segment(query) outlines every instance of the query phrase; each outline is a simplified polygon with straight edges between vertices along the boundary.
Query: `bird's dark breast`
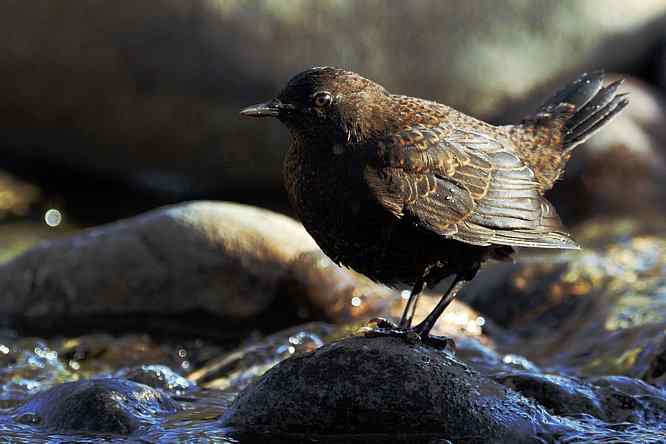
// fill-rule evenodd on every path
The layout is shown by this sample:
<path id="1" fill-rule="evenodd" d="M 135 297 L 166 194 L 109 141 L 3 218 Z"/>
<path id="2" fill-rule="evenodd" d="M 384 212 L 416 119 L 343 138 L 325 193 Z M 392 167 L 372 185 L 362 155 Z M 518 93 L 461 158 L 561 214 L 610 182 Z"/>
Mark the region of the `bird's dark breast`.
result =
<path id="1" fill-rule="evenodd" d="M 376 201 L 363 179 L 364 162 L 346 152 L 331 148 L 333 155 L 322 158 L 292 146 L 285 160 L 285 183 L 290 200 L 304 226 L 321 248 L 332 260 L 364 274 L 374 280 L 392 286 L 403 284 L 411 285 L 427 271 L 426 283 L 433 284 L 453 273 L 464 270 L 469 264 L 481 261 L 487 252 L 488 248 L 469 245 L 445 238 L 421 228 L 407 218 L 398 219 Z"/>

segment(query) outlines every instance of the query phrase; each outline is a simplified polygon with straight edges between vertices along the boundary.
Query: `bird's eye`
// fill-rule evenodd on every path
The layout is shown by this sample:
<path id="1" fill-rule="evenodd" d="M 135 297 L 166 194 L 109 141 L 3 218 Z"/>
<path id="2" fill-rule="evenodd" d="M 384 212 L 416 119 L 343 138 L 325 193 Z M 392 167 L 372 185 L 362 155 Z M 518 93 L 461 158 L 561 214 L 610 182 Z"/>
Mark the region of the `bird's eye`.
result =
<path id="1" fill-rule="evenodd" d="M 325 91 L 321 91 L 323 92 L 318 92 L 314 94 L 313 98 L 313 102 L 316 107 L 321 108 L 329 106 L 332 103 L 333 99 L 330 93 Z"/>

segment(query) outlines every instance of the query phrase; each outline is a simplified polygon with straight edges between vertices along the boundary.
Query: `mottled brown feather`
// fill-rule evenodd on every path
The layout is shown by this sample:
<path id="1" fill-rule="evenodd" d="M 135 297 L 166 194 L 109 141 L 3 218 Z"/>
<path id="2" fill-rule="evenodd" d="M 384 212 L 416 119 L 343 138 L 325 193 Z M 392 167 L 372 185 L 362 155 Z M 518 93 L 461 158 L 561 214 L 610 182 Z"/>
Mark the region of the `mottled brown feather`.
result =
<path id="1" fill-rule="evenodd" d="M 512 142 L 488 125 L 483 132 L 469 130 L 451 123 L 451 119 L 434 125 L 419 123 L 414 99 L 397 96 L 396 100 L 400 105 L 404 101 L 408 110 L 401 113 L 406 127 L 369 147 L 366 180 L 379 202 L 398 218 L 407 217 L 414 219 L 416 223 L 441 235 L 476 245 L 530 246 L 548 248 L 577 248 L 575 242 L 567 235 L 552 206 L 540 196 L 539 185 L 532 170 L 523 163 L 515 152 Z M 451 117 L 452 110 L 441 110 Z M 520 230 L 519 236 L 507 231 Z M 428 107 L 442 106 L 429 102 Z M 409 116 L 417 122 L 410 125 Z"/>

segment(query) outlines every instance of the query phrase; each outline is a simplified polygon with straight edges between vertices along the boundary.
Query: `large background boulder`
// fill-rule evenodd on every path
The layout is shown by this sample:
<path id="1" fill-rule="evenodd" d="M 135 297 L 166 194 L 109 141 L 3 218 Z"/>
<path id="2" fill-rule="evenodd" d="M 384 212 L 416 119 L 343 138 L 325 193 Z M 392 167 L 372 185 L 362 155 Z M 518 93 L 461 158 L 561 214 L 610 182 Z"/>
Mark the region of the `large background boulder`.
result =
<path id="1" fill-rule="evenodd" d="M 368 315 L 399 297 L 397 293 L 356 273 L 333 264 L 321 251 L 300 223 L 286 216 L 262 209 L 238 204 L 201 201 L 158 209 L 133 218 L 86 230 L 69 237 L 45 242 L 0 266 L 0 314 L 6 324 L 48 332 L 80 324 L 84 329 L 108 328 L 115 323 L 117 331 L 142 329 L 155 330 L 145 319 L 159 317 L 160 332 L 173 328 L 165 317 L 185 316 L 185 332 L 207 335 L 239 334 L 255 327 L 251 321 L 266 313 L 262 327 L 269 329 L 309 319 L 346 320 Z"/>
<path id="2" fill-rule="evenodd" d="M 665 6 L 661 1 L 628 2 L 621 0 L 534 2 L 477 0 L 452 4 L 438 1 L 404 2 L 271 1 L 155 0 L 148 2 L 89 2 L 80 0 L 61 3 L 25 0 L 1 2 L 0 9 L 0 114 L 3 130 L 0 139 L 0 163 L 54 184 L 83 179 L 163 192 L 162 201 L 205 194 L 256 202 L 274 199 L 284 204 L 280 183 L 281 159 L 287 144 L 287 132 L 276 122 L 241 121 L 237 113 L 243 106 L 274 96 L 290 76 L 312 65 L 337 65 L 353 69 L 387 86 L 392 91 L 435 99 L 475 114 L 487 114 L 503 102 L 525 94 L 548 80 L 554 84 L 577 71 L 599 66 L 611 69 L 641 68 L 650 58 L 663 31 Z M 90 192 L 73 187 L 71 193 Z"/>

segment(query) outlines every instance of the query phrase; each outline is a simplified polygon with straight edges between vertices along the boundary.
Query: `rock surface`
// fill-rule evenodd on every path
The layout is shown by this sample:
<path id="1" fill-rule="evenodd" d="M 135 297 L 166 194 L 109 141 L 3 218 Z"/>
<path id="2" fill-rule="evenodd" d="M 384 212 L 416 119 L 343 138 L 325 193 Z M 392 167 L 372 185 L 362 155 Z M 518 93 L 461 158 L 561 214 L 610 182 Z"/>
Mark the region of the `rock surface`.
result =
<path id="1" fill-rule="evenodd" d="M 606 0 L 543 2 L 537 8 L 530 2 L 510 1 L 499 7 L 491 0 L 477 0 L 449 5 L 438 1 L 398 2 L 387 9 L 383 2 L 292 1 L 287 5 L 276 1 L 200 0 L 185 2 L 158 0 L 149 3 L 96 4 L 78 0 L 55 7 L 37 1 L 3 2 L 0 8 L 0 63 L 5 67 L 0 83 L 0 114 L 3 124 L 2 162 L 41 173 L 44 179 L 66 181 L 73 171 L 83 172 L 90 181 L 102 179 L 184 196 L 205 192 L 257 194 L 257 190 L 270 190 L 281 197 L 280 165 L 288 134 L 277 122 L 261 124 L 239 120 L 238 109 L 274 95 L 291 75 L 313 65 L 332 64 L 351 68 L 383 83 L 392 91 L 436 99 L 476 114 L 491 111 L 500 101 L 525 94 L 543 82 L 598 65 L 610 69 L 633 67 L 650 58 L 663 31 L 664 4 L 659 0 L 633 2 Z"/>
<path id="2" fill-rule="evenodd" d="M 37 394 L 13 412 L 12 417 L 20 423 L 47 428 L 55 432 L 84 432 L 126 435 L 132 434 L 154 416 L 175 413 L 178 409 L 177 405 L 166 395 L 145 385 L 121 379 L 96 379 L 62 384 Z"/>
<path id="3" fill-rule="evenodd" d="M 90 315 L 96 313 L 172 313 L 204 308 L 215 314 L 232 317 L 245 317 L 253 315 L 268 306 L 274 297 L 277 284 L 291 260 L 304 251 L 318 248 L 300 224 L 282 215 L 247 206 L 222 203 L 200 202 L 160 209 L 135 218 L 88 230 L 68 238 L 44 243 L 0 267 L 0 304 L 5 315 L 22 315 L 26 317 Z"/>
<path id="4" fill-rule="evenodd" d="M 255 432 L 261 431 L 309 435 L 364 434 L 431 434 L 457 442 L 531 442 L 545 429 L 549 414 L 518 394 L 491 380 L 482 377 L 466 365 L 447 354 L 428 347 L 409 345 L 401 339 L 353 337 L 321 348 L 314 352 L 288 359 L 271 369 L 254 385 L 241 392 L 225 419 L 224 424 Z"/>
<path id="5" fill-rule="evenodd" d="M 197 318 L 202 319 L 199 334 L 225 330 L 218 318 L 238 321 L 258 316 L 271 307 L 271 322 L 279 322 L 279 318 L 345 320 L 370 314 L 398 294 L 351 271 L 340 268 L 325 257 L 301 224 L 285 216 L 267 210 L 231 203 L 195 202 L 155 210 L 140 216 L 84 231 L 67 238 L 46 242 L 0 266 L 0 313 L 9 322 L 24 328 L 57 329 L 60 321 L 86 322 L 87 328 L 100 328 L 97 317 L 114 318 L 120 332 L 141 322 L 144 328 L 151 327 L 147 317 L 190 316 L 188 323 Z M 152 328 L 168 323 L 160 317 Z M 227 331 L 239 326 L 231 322 Z"/>

